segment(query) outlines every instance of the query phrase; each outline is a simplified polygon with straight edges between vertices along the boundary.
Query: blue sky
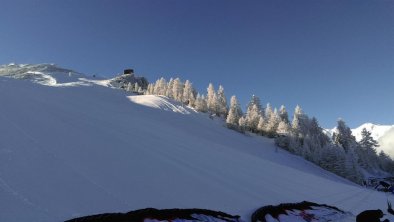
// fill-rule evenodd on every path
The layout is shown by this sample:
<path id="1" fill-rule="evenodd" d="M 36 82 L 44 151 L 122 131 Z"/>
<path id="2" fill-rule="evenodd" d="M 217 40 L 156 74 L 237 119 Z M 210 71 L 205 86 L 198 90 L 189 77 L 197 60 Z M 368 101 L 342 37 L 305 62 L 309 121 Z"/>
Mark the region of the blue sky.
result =
<path id="1" fill-rule="evenodd" d="M 259 96 L 264 104 L 268 102 L 278 107 L 283 103 L 291 112 L 298 103 L 308 115 L 317 117 L 323 127 L 332 128 L 340 116 L 353 128 L 367 121 L 382 124 L 394 124 L 394 0 L 356 0 L 352 1 L 338 0 L 274 0 L 270 1 L 194 0 L 144 0 L 138 1 L 106 0 L 65 0 L 61 1 L 43 0 L 2 0 L 0 10 L 0 63 L 53 63 L 85 73 L 112 76 L 128 67 L 134 68 L 137 74 L 146 76 L 151 82 L 162 76 L 167 78 L 176 76 L 191 80 L 199 91 L 205 91 L 209 82 L 223 85 L 228 97 L 234 94 L 239 98 L 244 108 L 252 94 Z"/>

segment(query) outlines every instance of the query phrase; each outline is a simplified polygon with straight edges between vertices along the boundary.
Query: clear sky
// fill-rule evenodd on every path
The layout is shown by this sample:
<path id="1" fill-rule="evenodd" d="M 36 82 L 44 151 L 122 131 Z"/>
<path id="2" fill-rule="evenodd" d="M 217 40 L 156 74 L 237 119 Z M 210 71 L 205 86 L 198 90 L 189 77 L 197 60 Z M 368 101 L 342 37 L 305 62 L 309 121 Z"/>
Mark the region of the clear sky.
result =
<path id="1" fill-rule="evenodd" d="M 85 73 L 112 76 L 128 67 L 134 68 L 137 74 L 146 76 L 150 82 L 162 76 L 167 78 L 179 76 L 183 79 L 190 79 L 199 91 L 205 91 L 208 83 L 222 84 L 228 97 L 234 94 L 239 98 L 244 109 L 252 93 L 259 96 L 264 104 L 268 102 L 278 107 L 283 103 L 291 112 L 298 103 L 308 115 L 317 117 L 323 127 L 330 128 L 336 124 L 336 120 L 341 116 L 352 128 L 366 122 L 382 124 L 394 124 L 394 0 L 309 0 L 234 1 L 230 0 L 108 0 L 104 1 L 96 0 L 1 0 L 0 5 L 0 64 L 14 63 L 53 63 Z"/>

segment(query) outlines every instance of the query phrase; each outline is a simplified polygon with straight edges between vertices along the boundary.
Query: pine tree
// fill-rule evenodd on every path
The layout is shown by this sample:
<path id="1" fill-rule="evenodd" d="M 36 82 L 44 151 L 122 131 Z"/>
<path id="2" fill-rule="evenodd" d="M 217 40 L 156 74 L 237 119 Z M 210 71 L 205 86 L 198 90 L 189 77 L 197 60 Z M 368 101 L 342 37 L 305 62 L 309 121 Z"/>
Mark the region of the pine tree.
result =
<path id="1" fill-rule="evenodd" d="M 182 102 L 191 106 L 193 106 L 195 102 L 195 100 L 193 92 L 193 88 L 192 83 L 188 80 L 187 79 L 184 85 L 183 94 L 183 100 Z"/>
<path id="2" fill-rule="evenodd" d="M 154 91 L 154 89 L 152 88 L 154 88 L 153 84 L 149 83 L 146 92 L 145 90 L 145 95 L 152 95 Z"/>
<path id="3" fill-rule="evenodd" d="M 227 113 L 227 101 L 225 95 L 223 86 L 220 85 L 217 94 L 217 112 L 219 113 L 216 113 L 220 116 L 226 117 Z"/>
<path id="4" fill-rule="evenodd" d="M 263 116 L 261 115 L 260 114 L 258 123 L 257 127 L 257 131 L 261 133 L 263 135 L 267 134 L 266 133 L 266 122 Z"/>
<path id="5" fill-rule="evenodd" d="M 373 139 L 372 135 L 371 137 L 371 132 L 367 131 L 366 128 L 363 128 L 362 133 L 361 131 L 362 138 L 359 142 L 360 146 L 369 152 L 370 152 L 376 155 L 376 147 L 379 147 L 379 145 L 377 141 Z"/>
<path id="6" fill-rule="evenodd" d="M 300 153 L 299 149 L 300 149 L 303 143 L 303 127 L 302 127 L 305 117 L 304 119 L 304 114 L 300 106 L 298 104 L 295 109 L 292 121 L 289 139 L 289 150 L 292 152 L 296 153 Z"/>
<path id="7" fill-rule="evenodd" d="M 253 95 L 247 107 L 247 109 L 245 119 L 246 130 L 248 130 L 254 132 L 258 132 L 258 131 L 257 127 L 260 119 L 260 116 L 262 116 L 260 100 L 257 96 Z"/>
<path id="8" fill-rule="evenodd" d="M 270 121 L 271 115 L 273 115 L 273 110 L 270 104 L 271 103 L 267 103 L 267 105 L 265 109 L 265 117 L 268 121 L 269 119 Z"/>
<path id="9" fill-rule="evenodd" d="M 195 105 L 195 109 L 200 112 L 207 112 L 207 103 L 204 95 L 197 94 Z"/>
<path id="10" fill-rule="evenodd" d="M 242 111 L 239 104 L 237 99 L 235 95 L 234 94 L 231 98 L 230 103 L 230 107 L 229 112 L 227 116 L 226 122 L 228 127 L 231 128 L 237 128 L 239 125 L 239 120 L 242 116 Z"/>
<path id="11" fill-rule="evenodd" d="M 302 129 L 301 128 L 300 122 L 303 115 L 303 112 L 300 106 L 298 105 L 297 105 L 294 112 L 292 123 L 292 130 L 296 133 L 300 133 L 298 132 Z"/>
<path id="12" fill-rule="evenodd" d="M 141 87 L 138 85 L 138 81 L 137 83 L 136 81 L 132 89 L 134 92 L 139 92 L 139 90 L 137 90 Z"/>
<path id="13" fill-rule="evenodd" d="M 275 112 L 272 112 L 272 110 L 268 105 L 267 108 L 268 112 L 266 112 L 266 118 L 270 117 L 269 118 L 266 125 L 266 135 L 269 137 L 275 137 L 277 129 L 280 119 L 278 114 L 275 108 Z M 271 111 L 269 111 L 270 109 Z"/>
<path id="14" fill-rule="evenodd" d="M 242 133 L 243 132 L 246 130 L 246 120 L 244 116 L 242 116 L 239 120 L 238 126 L 239 124 L 239 129 Z"/>
<path id="15" fill-rule="evenodd" d="M 335 144 L 341 146 L 346 152 L 351 148 L 349 147 L 354 147 L 356 143 L 355 137 L 353 136 L 351 131 L 350 129 L 345 123 L 342 119 L 339 119 L 337 123 L 337 133 L 334 133 L 333 136 L 333 140 Z"/>
<path id="16" fill-rule="evenodd" d="M 207 101 L 208 111 L 212 114 L 216 114 L 217 112 L 217 106 L 218 102 L 217 101 L 217 96 L 214 87 L 212 83 L 209 83 L 209 85 L 207 89 Z"/>
<path id="17" fill-rule="evenodd" d="M 131 83 L 132 82 L 129 82 L 126 88 L 126 91 L 131 92 L 133 92 L 133 87 Z"/>
<path id="18" fill-rule="evenodd" d="M 289 132 L 290 128 L 289 123 L 286 123 L 285 120 L 282 119 L 279 123 L 277 129 L 277 134 L 282 135 L 287 135 Z"/>
<path id="19" fill-rule="evenodd" d="M 344 175 L 345 167 L 344 169 L 345 155 L 343 149 L 336 147 L 338 146 L 334 146 L 331 144 L 327 144 L 326 146 L 321 149 L 319 165 L 320 166 L 325 169 L 338 175 L 344 176 Z"/>
<path id="20" fill-rule="evenodd" d="M 166 93 L 165 95 L 169 98 L 174 99 L 173 93 L 174 83 L 174 79 L 172 78 L 171 77 L 168 83 Z"/>
<path id="21" fill-rule="evenodd" d="M 288 124 L 289 122 L 288 113 L 284 105 L 283 104 L 280 108 L 279 112 L 280 120 Z"/>
<path id="22" fill-rule="evenodd" d="M 261 113 L 261 112 L 256 104 L 253 104 L 251 108 L 248 107 L 248 110 L 245 117 L 246 124 L 245 122 L 246 128 L 246 129 L 251 131 L 252 132 L 258 132 L 257 127 L 258 124 L 260 119 Z"/>
<path id="23" fill-rule="evenodd" d="M 156 81 L 154 87 L 154 94 L 157 95 L 165 95 L 167 88 L 167 84 L 166 80 L 162 77 Z M 136 92 L 138 89 L 138 88 L 134 88 Z"/>
<path id="24" fill-rule="evenodd" d="M 345 155 L 345 177 L 354 182 L 361 184 L 362 178 L 363 178 L 358 165 L 358 157 L 356 153 L 355 154 L 354 149 L 353 147 L 349 147 Z"/>
<path id="25" fill-rule="evenodd" d="M 249 103 L 247 107 L 248 109 L 253 107 L 253 105 L 256 105 L 258 110 L 262 111 L 260 110 L 262 110 L 261 103 L 259 97 L 258 97 L 254 95 L 252 95 L 251 101 Z"/>
<path id="26" fill-rule="evenodd" d="M 362 137 L 363 138 L 359 141 L 359 145 L 358 154 L 360 158 L 360 165 L 364 168 L 368 170 L 374 170 L 378 168 L 378 158 L 377 153 L 375 148 L 379 146 L 378 142 L 372 138 L 371 133 L 372 132 L 367 131 L 364 127 L 361 133 Z"/>
<path id="27" fill-rule="evenodd" d="M 172 91 L 174 99 L 179 102 L 182 102 L 183 92 L 183 84 L 179 78 L 176 78 L 174 81 L 173 85 L 173 89 Z"/>

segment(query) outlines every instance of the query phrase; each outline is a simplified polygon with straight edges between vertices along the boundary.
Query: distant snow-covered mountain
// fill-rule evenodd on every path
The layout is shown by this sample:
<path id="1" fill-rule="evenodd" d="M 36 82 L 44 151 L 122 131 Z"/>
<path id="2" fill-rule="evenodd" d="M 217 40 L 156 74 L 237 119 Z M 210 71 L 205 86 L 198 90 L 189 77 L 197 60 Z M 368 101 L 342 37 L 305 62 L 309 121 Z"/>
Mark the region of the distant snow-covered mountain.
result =
<path id="1" fill-rule="evenodd" d="M 354 129 L 352 129 L 352 133 L 356 138 L 357 141 L 361 140 L 362 136 L 361 133 L 364 128 L 370 132 L 371 132 L 371 136 L 376 140 L 378 140 L 384 136 L 387 132 L 394 128 L 394 125 L 390 126 L 391 125 L 381 125 L 370 123 L 366 123 Z"/>
<path id="2" fill-rule="evenodd" d="M 382 150 L 389 155 L 394 158 L 394 125 L 382 125 L 370 123 L 366 123 L 356 128 L 352 129 L 352 133 L 355 137 L 357 141 L 360 141 L 362 137 L 361 133 L 363 129 L 364 128 L 365 128 L 370 132 L 372 137 L 379 142 L 380 147 L 377 148 L 378 153 Z M 331 136 L 335 131 L 336 133 L 336 126 L 335 128 L 326 130 L 326 133 Z"/>

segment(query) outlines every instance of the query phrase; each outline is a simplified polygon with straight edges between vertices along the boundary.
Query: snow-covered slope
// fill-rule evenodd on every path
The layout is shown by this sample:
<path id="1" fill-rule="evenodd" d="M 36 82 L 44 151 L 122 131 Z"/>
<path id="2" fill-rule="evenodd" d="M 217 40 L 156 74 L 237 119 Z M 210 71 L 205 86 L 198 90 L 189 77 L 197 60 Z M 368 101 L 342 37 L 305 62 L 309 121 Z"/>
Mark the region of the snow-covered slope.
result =
<path id="1" fill-rule="evenodd" d="M 180 103 L 170 99 L 164 96 L 146 95 L 141 95 L 139 96 L 128 96 L 128 99 L 133 102 L 142 105 L 153 108 L 155 108 L 167 111 L 171 111 L 183 114 L 197 113 L 196 112 L 195 110 Z"/>
<path id="2" fill-rule="evenodd" d="M 69 87 L 53 87 L 0 76 L 0 221 L 60 221 L 83 215 L 132 210 L 145 207 L 166 208 L 207 208 L 240 215 L 247 221 L 253 211 L 264 205 L 306 200 L 333 205 L 356 214 L 366 209 L 386 208 L 386 195 L 360 187 L 319 168 L 301 158 L 280 150 L 276 153 L 273 140 L 241 134 L 223 127 L 221 123 L 199 113 L 188 111 L 188 116 L 182 113 L 163 111 L 162 107 L 178 107 L 179 105 L 166 98 L 151 96 L 131 97 L 123 91 L 95 84 Z M 60 82 L 54 73 L 55 82 Z"/>

